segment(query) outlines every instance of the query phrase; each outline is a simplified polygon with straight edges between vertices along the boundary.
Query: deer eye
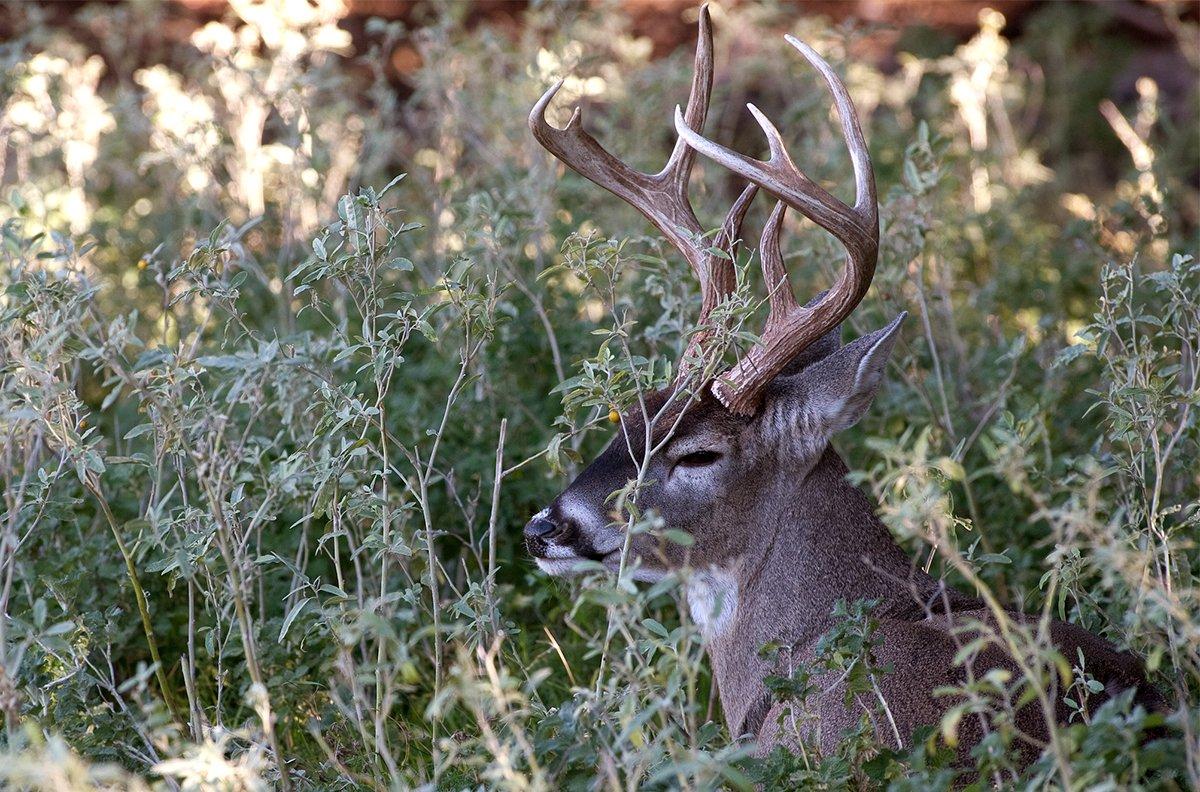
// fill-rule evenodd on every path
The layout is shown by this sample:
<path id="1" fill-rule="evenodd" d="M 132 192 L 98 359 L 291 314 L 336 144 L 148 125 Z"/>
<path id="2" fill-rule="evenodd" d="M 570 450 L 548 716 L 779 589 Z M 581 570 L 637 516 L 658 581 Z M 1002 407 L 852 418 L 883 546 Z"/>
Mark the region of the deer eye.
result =
<path id="1" fill-rule="evenodd" d="M 707 466 L 713 464 L 721 458 L 722 454 L 716 451 L 708 450 L 701 450 L 686 454 L 676 460 L 676 467 L 695 468 Z"/>

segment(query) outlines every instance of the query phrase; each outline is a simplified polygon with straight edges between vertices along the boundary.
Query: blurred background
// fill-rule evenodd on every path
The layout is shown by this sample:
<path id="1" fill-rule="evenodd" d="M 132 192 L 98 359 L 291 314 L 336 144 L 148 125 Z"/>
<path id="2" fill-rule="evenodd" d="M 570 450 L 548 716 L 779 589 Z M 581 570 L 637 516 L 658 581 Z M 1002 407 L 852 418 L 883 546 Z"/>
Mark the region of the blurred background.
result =
<path id="1" fill-rule="evenodd" d="M 235 148 L 225 198 L 254 216 L 266 210 L 273 171 L 310 165 L 325 198 L 391 171 L 426 175 L 486 159 L 485 142 L 466 134 L 485 108 L 464 104 L 434 132 L 431 100 L 460 88 L 467 95 L 503 80 L 511 90 L 489 102 L 496 108 L 511 100 L 511 113 L 496 118 L 517 145 L 528 97 L 550 77 L 570 74 L 581 81 L 574 94 L 589 104 L 607 105 L 621 100 L 631 66 L 686 58 L 694 43 L 695 4 L 678 0 L 627 0 L 602 3 L 430 2 L 375 0 L 184 0 L 31 2 L 7 3 L 0 11 L 0 35 L 8 61 L 40 52 L 23 81 L 8 80 L 0 184 L 26 183 L 39 169 L 56 165 L 46 135 L 79 133 L 60 163 L 71 189 L 61 199 L 75 231 L 88 227 L 93 209 L 81 195 L 112 191 L 137 203 L 121 165 L 155 179 L 167 178 L 165 159 L 187 169 L 192 189 L 217 175 L 203 159 L 225 141 Z M 808 83 L 803 74 L 756 67 L 784 31 L 819 20 L 844 34 L 845 57 L 862 76 L 871 70 L 892 86 L 887 97 L 876 80 L 874 103 L 897 104 L 902 90 L 918 94 L 924 74 L 912 64 L 967 55 L 974 69 L 955 90 L 975 148 L 1026 146 L 1072 190 L 1088 195 L 1112 186 L 1128 162 L 1130 138 L 1117 113 L 1134 122 L 1138 104 L 1151 96 L 1162 122 L 1183 131 L 1178 177 L 1194 189 L 1200 171 L 1195 161 L 1197 34 L 1198 3 L 1163 0 L 1016 0 L 941 2 L 937 0 L 814 0 L 760 4 L 731 1 L 717 7 L 719 38 L 717 122 L 726 135 L 753 142 L 755 133 L 741 100 L 777 107 Z M 476 71 L 446 50 L 464 37 L 476 42 L 482 60 L 487 48 L 516 47 L 528 50 L 533 62 Z M 1019 114 L 994 130 L 998 84 L 1006 81 L 1025 93 Z M 588 46 L 556 46 L 580 19 L 600 20 Z M 295 88 L 337 113 L 286 106 L 285 93 Z M 302 236 L 317 220 L 312 210 L 295 206 L 293 223 Z M 959 50 L 983 28 L 997 41 Z M 1180 209 L 1195 223 L 1194 190 Z M 198 73 L 210 63 L 233 75 Z M 667 104 L 652 119 L 666 119 Z"/>

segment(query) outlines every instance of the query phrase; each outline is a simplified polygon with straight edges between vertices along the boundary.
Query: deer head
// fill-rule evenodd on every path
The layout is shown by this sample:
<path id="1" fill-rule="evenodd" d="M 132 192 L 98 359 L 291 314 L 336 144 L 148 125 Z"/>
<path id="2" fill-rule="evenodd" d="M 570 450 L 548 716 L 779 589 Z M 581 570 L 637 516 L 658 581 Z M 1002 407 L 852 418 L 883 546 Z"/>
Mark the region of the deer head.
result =
<path id="1" fill-rule="evenodd" d="M 864 414 L 879 384 L 901 320 L 842 347 L 839 325 L 864 297 L 874 272 L 879 242 L 875 185 L 867 148 L 847 89 L 829 65 L 808 46 L 788 35 L 787 41 L 821 73 L 833 94 L 855 174 L 856 199 L 850 207 L 810 180 L 791 160 L 775 127 L 751 104 L 749 108 L 766 135 L 771 158 L 760 162 L 719 145 L 701 135 L 712 87 L 712 40 L 707 8 L 701 10 L 692 91 L 685 111 L 675 108 L 677 143 L 664 169 L 655 175 L 638 172 L 615 158 L 583 129 L 578 107 L 564 129 L 550 126 L 543 113 L 562 83 L 550 88 L 533 109 L 528 123 L 539 142 L 569 167 L 636 207 L 681 253 L 702 284 L 701 326 L 735 285 L 732 261 L 710 250 L 733 245 L 758 188 L 778 199 L 763 231 L 759 254 L 771 309 L 760 340 L 733 368 L 696 388 L 681 383 L 648 396 L 620 417 L 620 431 L 610 445 L 549 507 L 535 516 L 524 529 L 527 547 L 545 572 L 570 575 L 585 558 L 616 567 L 626 541 L 623 519 L 613 513 L 608 497 L 638 475 L 647 484 L 636 493 L 639 510 L 655 509 L 671 527 L 689 532 L 695 540 L 689 549 L 657 542 L 648 535 L 629 536 L 629 552 L 641 560 L 637 575 L 649 580 L 686 561 L 696 568 L 727 565 L 745 550 L 747 536 L 776 520 L 783 504 L 804 503 L 805 482 L 835 433 L 854 424 Z M 782 220 L 791 207 L 833 235 L 846 250 L 846 264 L 836 285 L 803 307 L 795 299 L 779 248 Z M 750 183 L 734 203 L 715 242 L 706 242 L 688 198 L 688 178 L 698 152 Z M 694 372 L 681 363 L 681 379 Z"/>

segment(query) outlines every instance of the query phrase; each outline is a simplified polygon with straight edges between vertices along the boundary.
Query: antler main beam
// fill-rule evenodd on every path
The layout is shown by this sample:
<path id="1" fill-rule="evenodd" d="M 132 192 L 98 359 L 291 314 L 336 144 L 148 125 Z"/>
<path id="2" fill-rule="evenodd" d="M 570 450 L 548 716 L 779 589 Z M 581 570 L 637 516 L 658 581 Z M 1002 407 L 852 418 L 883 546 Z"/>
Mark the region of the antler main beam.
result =
<path id="1" fill-rule="evenodd" d="M 878 220 L 876 191 L 869 153 L 849 93 L 833 69 L 811 48 L 790 35 L 785 39 L 822 74 L 833 96 L 854 169 L 856 190 L 854 206 L 848 206 L 807 177 L 789 157 L 777 128 L 753 105 L 747 105 L 765 133 L 771 157 L 762 162 L 715 143 L 700 134 L 707 114 L 713 80 L 712 30 L 707 7 L 701 8 L 694 74 L 686 110 L 675 107 L 675 127 L 679 137 L 664 168 L 654 175 L 635 170 L 612 155 L 582 128 L 582 111 L 577 107 L 567 125 L 560 130 L 547 122 L 544 112 L 562 86 L 561 81 L 549 89 L 533 108 L 528 121 L 536 140 L 566 165 L 636 208 L 682 253 L 700 281 L 703 299 L 700 322 L 703 326 L 715 306 L 735 288 L 733 261 L 711 250 L 726 250 L 738 241 L 741 223 L 759 187 L 779 200 L 765 228 L 760 256 L 771 308 L 759 344 L 711 387 L 715 396 L 733 412 L 753 414 L 765 387 L 799 352 L 839 324 L 862 300 L 872 280 L 878 252 Z M 799 306 L 792 292 L 778 244 L 784 213 L 790 206 L 832 234 L 846 249 L 846 264 L 836 285 L 810 306 Z M 688 198 L 688 185 L 697 152 L 750 182 L 729 211 L 719 235 L 708 245 Z M 701 341 L 702 333 L 692 340 L 693 347 Z"/>
<path id="2" fill-rule="evenodd" d="M 806 44 L 789 35 L 784 38 L 822 74 L 833 95 L 855 174 L 856 194 L 854 206 L 848 206 L 808 178 L 792 161 L 775 126 L 752 104 L 747 106 L 765 133 L 771 157 L 765 161 L 753 159 L 713 142 L 700 135 L 677 106 L 674 121 L 679 137 L 695 150 L 775 196 L 779 201 L 764 232 L 761 255 L 763 272 L 770 292 L 770 310 L 760 345 L 753 348 L 733 369 L 714 383 L 712 392 L 731 410 L 745 415 L 754 412 L 764 388 L 799 352 L 844 320 L 864 297 L 872 279 L 878 255 L 878 215 L 876 191 L 870 157 L 853 104 L 844 85 L 831 66 Z M 793 208 L 832 234 L 846 249 L 846 265 L 836 285 L 810 309 L 797 305 L 777 245 L 785 207 Z"/>
<path id="3" fill-rule="evenodd" d="M 704 230 L 695 216 L 688 197 L 688 185 L 697 152 L 679 137 L 664 168 L 656 174 L 648 174 L 632 168 L 612 155 L 593 137 L 583 129 L 581 109 L 577 107 L 565 128 L 556 128 L 545 119 L 545 111 L 563 84 L 561 79 L 541 97 L 530 113 L 529 126 L 537 141 L 562 162 L 592 182 L 606 189 L 638 210 L 682 253 L 700 281 L 703 300 L 701 322 L 706 321 L 711 310 L 734 289 L 733 262 L 710 253 L 711 248 L 723 249 L 737 241 L 742 221 L 758 187 L 750 184 L 729 211 L 720 234 L 709 243 L 703 239 Z M 713 82 L 712 29 L 707 7 L 702 7 L 699 16 L 699 30 L 693 78 L 687 107 L 682 116 L 690 129 L 702 129 L 707 114 Z"/>

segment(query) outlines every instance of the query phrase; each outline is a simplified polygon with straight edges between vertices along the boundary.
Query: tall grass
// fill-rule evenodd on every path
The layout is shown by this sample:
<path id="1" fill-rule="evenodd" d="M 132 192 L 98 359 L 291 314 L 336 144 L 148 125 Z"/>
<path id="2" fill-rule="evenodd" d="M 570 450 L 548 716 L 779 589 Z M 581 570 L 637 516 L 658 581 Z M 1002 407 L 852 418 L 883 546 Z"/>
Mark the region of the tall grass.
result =
<path id="1" fill-rule="evenodd" d="M 747 151 L 759 144 L 737 107 L 749 95 L 800 142 L 806 169 L 837 186 L 849 171 L 821 86 L 786 54 L 779 32 L 792 31 L 830 56 L 865 114 L 883 196 L 883 247 L 876 284 L 847 332 L 873 330 L 903 308 L 916 314 L 871 417 L 840 445 L 898 539 L 937 574 L 989 601 L 1002 628 L 990 635 L 1019 657 L 1023 675 L 972 680 L 944 719 L 910 750 L 877 745 L 866 723 L 829 756 L 814 746 L 761 759 L 726 732 L 697 631 L 679 605 L 687 569 L 653 586 L 599 573 L 569 584 L 544 579 L 523 556 L 519 530 L 610 433 L 608 416 L 666 380 L 686 343 L 698 298 L 685 267 L 619 202 L 555 166 L 524 130 L 525 113 L 552 78 L 570 74 L 560 102 L 596 101 L 588 126 L 641 167 L 659 164 L 671 145 L 668 111 L 688 90 L 688 52 L 655 62 L 614 16 L 575 8 L 531 8 L 519 33 L 465 27 L 451 10 L 419 33 L 372 23 L 373 46 L 404 38 L 424 61 L 403 104 L 388 85 L 376 49 L 349 61 L 337 5 L 235 4 L 229 19 L 196 32 L 188 56 L 143 69 L 122 49 L 120 29 L 164 10 L 123 6 L 90 12 L 103 58 L 22 6 L 25 36 L 3 46 L 0 346 L 0 708 L 4 714 L 0 781 L 14 789 L 528 789 L 949 787 L 962 770 L 950 764 L 961 718 L 981 714 L 990 726 L 972 773 L 999 787 L 1184 788 L 1200 784 L 1197 343 L 1200 315 L 1193 126 L 1163 113 L 1155 85 L 1143 80 L 1138 105 L 1099 105 L 1117 59 L 1087 60 L 1105 45 L 1102 7 L 1046 8 L 1015 44 L 990 12 L 967 44 L 912 40 L 890 75 L 848 55 L 865 34 L 763 7 L 716 12 L 719 77 L 710 129 Z M 1141 654 L 1172 708 L 1166 717 L 1117 701 L 1088 715 L 1089 669 L 1049 646 L 1048 617 L 1067 618 Z M 1048 689 L 1064 689 L 1079 709 L 1027 769 L 1014 764 L 1013 706 Z M 864 603 L 846 603 L 842 629 L 826 638 L 821 662 L 871 676 L 872 620 Z M 789 258 L 804 289 L 818 289 L 839 261 L 831 241 L 799 224 L 789 227 Z M 727 314 L 753 328 L 760 293 L 751 243 L 738 261 L 741 287 Z M 704 164 L 695 189 L 714 218 L 737 187 Z M 686 543 L 664 515 L 638 514 L 632 483 L 628 528 Z M 804 698 L 810 668 L 771 682 L 780 698 Z M 1066 126 L 1089 133 L 1074 148 L 1053 146 Z M 1017 625 L 1003 615 L 1013 605 L 1046 618 Z M 1121 162 L 1112 181 L 1094 176 L 1098 161 Z"/>

